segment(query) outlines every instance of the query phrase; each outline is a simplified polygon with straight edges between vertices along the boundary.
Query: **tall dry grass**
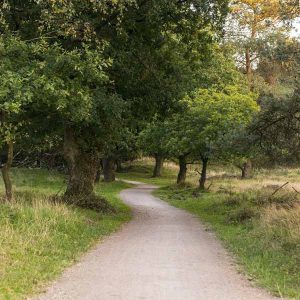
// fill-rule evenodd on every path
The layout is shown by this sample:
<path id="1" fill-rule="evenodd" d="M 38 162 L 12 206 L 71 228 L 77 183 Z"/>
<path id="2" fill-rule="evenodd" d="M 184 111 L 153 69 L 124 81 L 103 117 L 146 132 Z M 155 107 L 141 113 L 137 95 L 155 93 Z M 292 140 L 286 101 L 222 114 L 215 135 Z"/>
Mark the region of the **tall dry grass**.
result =
<path id="1" fill-rule="evenodd" d="M 299 245 L 300 241 L 300 203 L 289 209 L 280 207 L 273 205 L 267 207 L 262 211 L 260 219 L 260 224 L 264 230 L 279 240 L 287 242 L 291 244 Z"/>

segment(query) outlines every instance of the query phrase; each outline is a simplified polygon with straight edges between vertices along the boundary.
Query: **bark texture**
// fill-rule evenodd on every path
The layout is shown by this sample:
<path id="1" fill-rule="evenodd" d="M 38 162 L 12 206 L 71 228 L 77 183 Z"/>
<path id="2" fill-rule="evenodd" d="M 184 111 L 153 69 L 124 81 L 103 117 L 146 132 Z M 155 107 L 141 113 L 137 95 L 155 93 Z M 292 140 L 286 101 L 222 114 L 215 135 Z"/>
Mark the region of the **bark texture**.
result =
<path id="1" fill-rule="evenodd" d="M 155 157 L 155 166 L 153 172 L 153 176 L 152 176 L 153 178 L 158 177 L 160 177 L 162 173 L 163 165 L 164 161 L 164 157 L 162 155 L 156 154 Z"/>
<path id="2" fill-rule="evenodd" d="M 186 156 L 179 156 L 179 172 L 177 178 L 177 184 L 181 184 L 185 183 L 186 178 L 187 168 Z"/>
<path id="3" fill-rule="evenodd" d="M 69 178 L 66 191 L 63 197 L 54 198 L 55 201 L 62 201 L 65 203 L 78 206 L 83 208 L 90 209 L 100 212 L 115 212 L 114 208 L 103 198 L 98 196 L 94 193 L 94 185 L 97 171 L 99 167 L 99 152 L 95 150 L 86 151 L 84 146 L 85 144 L 83 140 L 74 133 L 77 131 L 70 127 L 65 128 L 64 151 L 64 156 L 68 165 L 69 173 Z M 84 133 L 80 133 L 84 136 Z"/>
<path id="4" fill-rule="evenodd" d="M 252 177 L 252 162 L 249 160 L 243 164 L 241 168 L 242 174 L 242 179 L 246 179 Z"/>
<path id="5" fill-rule="evenodd" d="M 5 188 L 5 200 L 10 202 L 12 200 L 13 196 L 12 185 L 10 177 L 10 170 L 12 165 L 13 159 L 13 143 L 11 140 L 7 145 L 7 158 L 1 169 L 1 171 Z"/>
<path id="6" fill-rule="evenodd" d="M 123 171 L 122 162 L 120 159 L 118 159 L 115 161 L 116 165 L 116 171 L 118 172 L 122 172 Z"/>
<path id="7" fill-rule="evenodd" d="M 100 161 L 98 167 L 96 174 L 95 180 L 95 184 L 100 182 L 101 174 L 103 170 L 102 165 L 102 161 Z"/>
<path id="8" fill-rule="evenodd" d="M 207 176 L 207 170 L 208 158 L 202 158 L 202 169 L 200 178 L 199 183 L 199 188 L 202 190 L 206 189 L 205 188 L 205 184 Z"/>
<path id="9" fill-rule="evenodd" d="M 115 162 L 113 158 L 111 157 L 107 157 L 102 160 L 103 167 L 104 181 L 107 182 L 111 182 L 115 181 Z"/>

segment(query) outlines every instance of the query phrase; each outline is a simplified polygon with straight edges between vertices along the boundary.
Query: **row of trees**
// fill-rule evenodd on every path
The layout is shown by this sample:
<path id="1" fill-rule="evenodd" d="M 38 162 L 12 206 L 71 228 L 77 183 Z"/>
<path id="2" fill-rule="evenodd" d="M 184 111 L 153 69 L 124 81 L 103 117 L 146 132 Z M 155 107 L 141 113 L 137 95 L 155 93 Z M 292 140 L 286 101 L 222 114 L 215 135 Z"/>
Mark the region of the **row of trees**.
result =
<path id="1" fill-rule="evenodd" d="M 271 165 L 275 163 L 299 163 L 299 144 L 298 111 L 300 60 L 300 43 L 298 38 L 291 37 L 290 32 L 293 20 L 299 16 L 299 7 L 296 3 L 280 1 L 254 1 L 242 0 L 230 2 L 230 11 L 224 28 L 225 34 L 221 44 L 222 53 L 226 57 L 227 63 L 214 57 L 215 65 L 210 66 L 210 75 L 213 71 L 220 75 L 221 80 L 207 85 L 189 97 L 192 105 L 187 105 L 180 113 L 162 123 L 151 123 L 141 136 L 143 145 L 146 145 L 146 153 L 156 158 L 156 164 L 153 175 L 159 177 L 163 158 L 178 159 L 180 168 L 177 180 L 178 184 L 184 182 L 188 163 L 202 163 L 202 170 L 198 185 L 203 189 L 205 184 L 207 165 L 209 160 L 229 162 L 241 169 L 243 179 L 251 175 L 252 159 L 256 157 L 256 162 L 268 161 Z M 206 71 L 202 70 L 205 78 L 210 78 Z M 234 60 L 235 66 L 230 65 Z M 155 143 L 159 136 L 160 141 Z"/>
<path id="2" fill-rule="evenodd" d="M 12 164 L 15 150 L 30 153 L 55 152 L 63 155 L 68 167 L 68 184 L 63 200 L 84 206 L 90 201 L 95 200 L 94 185 L 101 163 L 105 173 L 105 179 L 109 181 L 114 179 L 112 170 L 115 163 L 134 158 L 137 152 L 155 156 L 156 162 L 154 176 L 159 176 L 164 158 L 178 158 L 180 166 L 178 182 L 184 182 L 187 163 L 202 161 L 202 170 L 199 185 L 204 188 L 206 176 L 207 163 L 211 160 L 239 161 L 244 173 L 249 165 L 250 151 L 254 132 L 257 138 L 257 129 L 248 129 L 259 109 L 258 102 L 263 109 L 257 118 L 262 121 L 263 112 L 269 110 L 265 98 L 290 97 L 297 84 L 295 78 L 299 68 L 299 40 L 288 38 L 286 20 L 292 20 L 299 11 L 292 1 L 274 1 L 275 12 L 270 11 L 270 5 L 265 1 L 192 0 L 177 1 L 159 0 L 118 0 L 114 1 L 6 0 L 0 4 L 0 145 L 3 151 L 1 168 L 6 188 L 6 200 L 12 199 L 12 192 L 9 171 Z M 243 37 L 236 35 L 242 27 Z"/>
<path id="3" fill-rule="evenodd" d="M 180 169 L 178 174 L 177 183 L 184 183 L 186 178 L 187 164 L 201 161 L 202 165 L 201 175 L 199 181 L 199 187 L 204 190 L 208 163 L 210 159 L 230 160 L 234 151 L 230 143 L 234 140 L 234 134 L 238 129 L 243 130 L 250 121 L 254 113 L 258 111 L 255 94 L 250 92 L 247 87 L 239 86 L 227 86 L 220 91 L 212 88 L 208 89 L 200 89 L 190 96 L 184 98 L 182 105 L 184 107 L 182 112 L 163 122 L 155 122 L 149 125 L 141 134 L 141 140 L 147 153 L 155 157 L 156 163 L 153 176 L 160 176 L 163 159 L 168 158 L 177 158 L 179 163 Z"/>
<path id="4" fill-rule="evenodd" d="M 68 166 L 69 178 L 65 197 L 66 201 L 75 203 L 80 205 L 95 197 L 93 190 L 94 182 L 101 158 L 110 158 L 119 148 L 125 134 L 140 131 L 151 119 L 168 115 L 177 110 L 178 100 L 196 87 L 198 66 L 209 59 L 212 45 L 222 27 L 227 11 L 227 1 L 204 1 L 196 0 L 180 1 L 148 0 L 86 1 L 69 0 L 71 1 L 7 0 L 1 3 L 0 12 L 0 77 L 1 143 L 11 158 L 14 147 L 25 148 L 37 147 L 41 150 L 54 147 L 63 149 L 63 154 Z M 6 160 L 2 171 L 6 187 L 6 199 L 11 200 L 11 185 L 8 174 L 12 159 Z"/>

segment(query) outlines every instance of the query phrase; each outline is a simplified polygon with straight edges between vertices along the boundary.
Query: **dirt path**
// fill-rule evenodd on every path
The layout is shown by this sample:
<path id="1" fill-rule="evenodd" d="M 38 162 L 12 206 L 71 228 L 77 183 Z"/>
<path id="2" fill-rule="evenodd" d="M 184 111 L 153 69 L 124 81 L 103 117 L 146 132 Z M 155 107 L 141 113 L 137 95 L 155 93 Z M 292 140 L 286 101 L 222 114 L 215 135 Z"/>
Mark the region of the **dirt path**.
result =
<path id="1" fill-rule="evenodd" d="M 38 299 L 108 300 L 112 299 L 121 300 L 135 300 L 140 299 L 163 300 L 255 300 L 277 299 L 270 296 L 262 290 L 252 287 L 249 282 L 237 273 L 225 251 L 212 233 L 206 231 L 196 218 L 188 213 L 173 207 L 151 195 L 154 187 L 141 184 L 134 188 L 124 190 L 121 194 L 122 199 L 133 209 L 134 219 L 120 231 L 108 238 L 85 256 L 80 262 L 66 271 L 60 279 L 51 286 L 45 294 L 41 295 Z"/>

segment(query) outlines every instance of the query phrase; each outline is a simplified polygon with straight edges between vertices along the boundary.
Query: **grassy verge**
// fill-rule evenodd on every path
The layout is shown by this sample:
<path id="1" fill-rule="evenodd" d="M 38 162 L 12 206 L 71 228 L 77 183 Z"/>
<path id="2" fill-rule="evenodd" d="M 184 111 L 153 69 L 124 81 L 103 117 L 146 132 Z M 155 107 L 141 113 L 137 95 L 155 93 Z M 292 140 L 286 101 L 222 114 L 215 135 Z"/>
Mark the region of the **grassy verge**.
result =
<path id="1" fill-rule="evenodd" d="M 228 194 L 220 192 L 200 193 L 193 188 L 171 187 L 162 188 L 155 192 L 157 196 L 175 206 L 186 210 L 198 216 L 213 228 L 219 237 L 235 256 L 250 278 L 277 295 L 290 297 L 294 299 L 300 299 L 300 206 L 296 204 L 293 197 L 286 195 L 277 195 L 270 199 L 268 191 L 252 191 Z"/>
<path id="2" fill-rule="evenodd" d="M 96 189 L 99 194 L 104 196 L 118 211 L 115 215 L 101 214 L 60 204 L 54 204 L 48 201 L 48 196 L 61 192 L 64 188 L 64 180 L 62 176 L 56 173 L 43 170 L 27 170 L 13 170 L 13 181 L 15 185 L 15 192 L 16 201 L 12 204 L 0 204 L 0 299 L 23 299 L 27 296 L 41 291 L 44 284 L 58 276 L 62 270 L 77 260 L 80 256 L 100 239 L 118 229 L 122 224 L 130 219 L 130 210 L 118 199 L 118 193 L 129 185 L 122 182 L 98 185 Z M 4 192 L 0 188 L 0 193 Z"/>

